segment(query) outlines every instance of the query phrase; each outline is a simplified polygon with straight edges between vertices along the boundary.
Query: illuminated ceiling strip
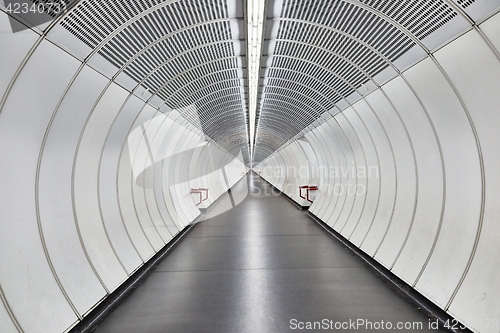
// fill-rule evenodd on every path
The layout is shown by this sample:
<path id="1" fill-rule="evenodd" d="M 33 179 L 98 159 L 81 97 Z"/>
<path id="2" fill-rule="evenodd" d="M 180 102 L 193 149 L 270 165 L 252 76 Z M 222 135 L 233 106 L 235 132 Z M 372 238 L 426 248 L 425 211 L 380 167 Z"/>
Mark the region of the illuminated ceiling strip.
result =
<path id="1" fill-rule="evenodd" d="M 259 84 L 261 54 L 265 7 L 265 0 L 248 0 L 247 4 L 248 6 L 247 10 L 248 38 L 248 51 L 247 55 L 248 61 L 248 72 L 249 106 L 249 128 L 250 158 L 253 159 L 254 142 L 256 129 L 257 100 Z"/>

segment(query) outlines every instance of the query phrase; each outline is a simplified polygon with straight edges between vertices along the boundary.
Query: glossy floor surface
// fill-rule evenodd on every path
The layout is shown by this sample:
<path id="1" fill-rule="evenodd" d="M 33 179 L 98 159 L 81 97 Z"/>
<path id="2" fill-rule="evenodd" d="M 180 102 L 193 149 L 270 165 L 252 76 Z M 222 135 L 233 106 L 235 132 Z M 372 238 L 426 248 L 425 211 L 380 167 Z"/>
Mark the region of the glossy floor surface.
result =
<path id="1" fill-rule="evenodd" d="M 309 218 L 306 211 L 299 210 L 284 197 L 273 192 L 272 188 L 255 174 L 249 174 L 246 181 L 242 180 L 211 212 L 211 218 L 198 223 L 142 286 L 137 290 L 112 314 L 96 332 L 101 333 L 166 333 L 207 332 L 221 333 L 248 332 L 292 332 L 296 331 L 317 332 L 438 332 L 429 328 L 429 321 L 416 309 L 393 292 Z M 246 199 L 234 208 L 214 217 L 214 212 L 221 212 L 241 200 L 246 195 Z"/>

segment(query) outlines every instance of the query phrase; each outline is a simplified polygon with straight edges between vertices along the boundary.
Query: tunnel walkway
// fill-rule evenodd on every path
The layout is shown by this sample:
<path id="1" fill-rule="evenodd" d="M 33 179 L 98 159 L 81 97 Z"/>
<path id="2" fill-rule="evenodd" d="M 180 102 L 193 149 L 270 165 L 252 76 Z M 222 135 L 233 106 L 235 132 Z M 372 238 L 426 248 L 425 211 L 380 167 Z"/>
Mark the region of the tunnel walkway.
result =
<path id="1" fill-rule="evenodd" d="M 309 332 L 319 331 L 356 332 L 388 331 L 437 332 L 428 328 L 429 322 L 418 310 L 397 295 L 310 219 L 305 211 L 298 210 L 282 195 L 273 194 L 271 186 L 254 174 L 248 174 L 249 196 L 233 209 L 196 225 L 188 235 L 161 264 L 145 283 L 128 298 L 104 323 L 96 332 L 108 333 L 241 332 L 287 332 L 298 331 L 309 322 L 322 322 L 325 318 L 332 327 L 343 324 L 344 328 L 336 330 L 303 330 Z M 393 329 L 374 329 L 379 325 L 390 324 Z M 408 329 L 397 329 L 400 324 L 406 325 Z M 237 186 L 247 186 L 242 180 Z M 351 326 L 353 322 L 360 323 L 358 327 Z"/>

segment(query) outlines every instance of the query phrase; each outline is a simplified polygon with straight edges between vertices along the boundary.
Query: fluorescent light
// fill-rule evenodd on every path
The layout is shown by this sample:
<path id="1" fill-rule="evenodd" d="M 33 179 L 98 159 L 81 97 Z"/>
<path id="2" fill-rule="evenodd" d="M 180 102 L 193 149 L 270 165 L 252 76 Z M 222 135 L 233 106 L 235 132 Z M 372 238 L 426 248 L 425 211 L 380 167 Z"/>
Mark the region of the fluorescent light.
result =
<path id="1" fill-rule="evenodd" d="M 249 111 L 249 129 L 250 150 L 251 160 L 253 160 L 253 144 L 255 136 L 256 126 L 257 101 L 260 67 L 262 41 L 264 18 L 265 0 L 248 0 L 247 4 L 248 6 L 247 10 L 248 36 L 247 40 L 248 44 L 248 51 L 247 55 L 248 61 Z"/>

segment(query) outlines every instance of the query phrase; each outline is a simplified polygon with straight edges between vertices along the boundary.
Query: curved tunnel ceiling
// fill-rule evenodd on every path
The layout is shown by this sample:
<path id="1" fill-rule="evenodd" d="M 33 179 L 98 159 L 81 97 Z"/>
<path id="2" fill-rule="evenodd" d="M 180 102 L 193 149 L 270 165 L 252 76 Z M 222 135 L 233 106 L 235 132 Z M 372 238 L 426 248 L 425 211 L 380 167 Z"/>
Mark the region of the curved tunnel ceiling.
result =
<path id="1" fill-rule="evenodd" d="M 330 0 L 314 1 L 292 0 L 269 0 L 265 2 L 265 18 L 256 117 L 255 141 L 251 143 L 249 114 L 247 56 L 246 1 L 220 0 L 76 1 L 65 0 L 72 8 L 59 22 L 60 27 L 71 33 L 63 38 L 70 49 L 77 50 L 90 64 L 112 73 L 115 81 L 129 88 L 165 113 L 175 110 L 205 134 L 235 156 L 241 151 L 246 163 L 250 163 L 250 146 L 254 144 L 253 162 L 259 163 L 286 143 L 298 138 L 305 129 L 323 116 L 323 119 L 340 111 L 429 54 L 433 50 L 472 25 L 474 16 L 491 9 L 481 1 L 443 0 L 408 1 L 364 0 Z M 75 35 L 86 47 L 75 44 Z"/>

